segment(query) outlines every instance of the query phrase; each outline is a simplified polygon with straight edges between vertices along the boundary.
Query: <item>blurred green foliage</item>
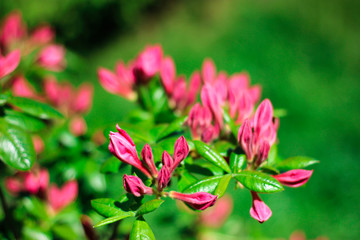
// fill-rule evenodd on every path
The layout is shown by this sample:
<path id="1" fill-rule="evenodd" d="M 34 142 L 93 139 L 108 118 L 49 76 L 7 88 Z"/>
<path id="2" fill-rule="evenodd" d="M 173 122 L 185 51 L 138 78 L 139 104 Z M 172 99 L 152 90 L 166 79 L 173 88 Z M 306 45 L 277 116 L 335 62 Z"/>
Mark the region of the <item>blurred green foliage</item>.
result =
<path id="1" fill-rule="evenodd" d="M 332 239 L 356 239 L 360 234 L 360 214 L 356 203 L 360 197 L 359 163 L 358 148 L 360 137 L 360 80 L 360 19 L 359 14 L 360 2 L 347 0 L 287 1 L 283 0 L 269 1 L 230 0 L 196 1 L 161 1 L 145 0 L 141 1 L 109 0 L 48 1 L 2 0 L 0 4 L 0 18 L 14 8 L 21 10 L 26 21 L 33 27 L 44 20 L 56 27 L 58 40 L 66 44 L 83 62 L 74 72 L 74 82 L 89 80 L 96 84 L 94 104 L 92 111 L 86 118 L 91 128 L 120 121 L 134 105 L 104 91 L 97 82 L 96 71 L 98 66 L 112 68 L 118 59 L 129 60 L 148 43 L 162 43 L 165 53 L 174 57 L 178 72 L 189 76 L 192 71 L 200 68 L 204 57 L 212 57 L 218 68 L 233 73 L 242 70 L 249 72 L 253 82 L 263 84 L 263 97 L 270 98 L 276 108 L 287 108 L 288 116 L 282 119 L 279 132 L 279 151 L 282 156 L 305 155 L 313 156 L 320 160 L 320 165 L 316 166 L 313 176 L 306 187 L 297 190 L 287 189 L 283 193 L 262 197 L 273 210 L 273 218 L 261 225 L 249 217 L 250 197 L 243 190 L 232 193 L 235 198 L 235 208 L 231 217 L 221 230 L 221 234 L 233 235 L 240 239 L 247 237 L 259 239 L 281 237 L 286 238 L 295 230 L 303 229 L 309 238 L 325 235 Z M 156 214 L 149 215 L 149 222 L 158 239 L 183 239 L 190 230 L 185 224 L 192 216 L 177 212 L 174 201 L 166 201 Z M 114 193 L 120 194 L 121 178 L 114 182 Z M 127 227 L 126 220 L 120 230 Z"/>

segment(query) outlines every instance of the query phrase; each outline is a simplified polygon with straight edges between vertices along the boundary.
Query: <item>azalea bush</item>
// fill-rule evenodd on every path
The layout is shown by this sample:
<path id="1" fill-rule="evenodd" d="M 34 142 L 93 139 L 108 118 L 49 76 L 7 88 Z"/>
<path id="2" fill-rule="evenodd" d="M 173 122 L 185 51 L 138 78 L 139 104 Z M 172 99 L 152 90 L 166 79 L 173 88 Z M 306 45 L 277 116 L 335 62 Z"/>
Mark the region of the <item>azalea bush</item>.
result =
<path id="1" fill-rule="evenodd" d="M 213 60 L 206 57 L 200 71 L 195 70 L 188 79 L 183 75 L 177 73 L 175 63 L 171 56 L 167 56 L 160 45 L 147 45 L 128 64 L 119 59 L 113 70 L 98 66 L 98 70 L 85 69 L 96 76 L 104 90 L 128 101 L 137 106 L 123 118 L 107 126 L 99 126 L 93 131 L 89 131 L 84 116 L 90 111 L 93 101 L 97 100 L 91 83 L 83 83 L 75 87 L 71 79 L 63 80 L 63 73 L 69 71 L 66 48 L 55 42 L 55 31 L 48 25 L 41 25 L 34 29 L 28 29 L 19 12 L 12 12 L 2 21 L 0 33 L 0 102 L 1 116 L 0 120 L 1 196 L 2 207 L 1 218 L 1 233 L 4 238 L 47 239 L 76 239 L 81 238 L 96 239 L 126 237 L 133 239 L 155 239 L 157 233 L 153 232 L 147 220 L 147 214 L 155 215 L 165 201 L 176 201 L 179 212 L 198 212 L 198 217 L 187 223 L 189 228 L 194 227 L 190 237 L 199 237 L 198 226 L 216 229 L 226 222 L 234 205 L 250 213 L 248 221 L 266 222 L 272 215 L 270 207 L 262 200 L 261 195 L 281 192 L 287 187 L 297 188 L 304 185 L 314 172 L 308 168 L 319 161 L 304 156 L 284 157 L 278 155 L 278 140 L 277 135 L 280 125 L 280 118 L 286 116 L 286 110 L 273 106 L 269 98 L 262 99 L 262 89 L 260 85 L 251 85 L 249 73 L 243 72 L 230 74 L 217 69 Z M 232 189 L 252 196 L 248 206 L 239 206 L 226 192 Z M 126 218 L 132 219 L 119 233 L 119 229 Z M 121 194 L 116 194 L 111 189 L 115 182 Z M 118 111 L 122 111 L 122 106 L 118 106 Z"/>

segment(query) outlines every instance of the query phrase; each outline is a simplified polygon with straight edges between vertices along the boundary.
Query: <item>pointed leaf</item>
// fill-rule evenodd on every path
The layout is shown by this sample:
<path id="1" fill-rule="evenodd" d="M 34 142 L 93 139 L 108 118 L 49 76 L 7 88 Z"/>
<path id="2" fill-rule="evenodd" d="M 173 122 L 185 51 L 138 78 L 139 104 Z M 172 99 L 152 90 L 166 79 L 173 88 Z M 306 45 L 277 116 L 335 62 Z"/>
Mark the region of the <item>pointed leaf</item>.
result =
<path id="1" fill-rule="evenodd" d="M 98 199 L 95 199 L 91 201 L 91 204 L 95 211 L 99 213 L 101 215 L 105 217 L 111 217 L 124 214 L 125 212 L 127 212 L 120 208 L 120 202 L 110 198 L 102 198 Z M 133 214 L 135 215 L 134 211 Z"/>
<path id="2" fill-rule="evenodd" d="M 122 212 L 121 214 L 111 217 L 105 219 L 99 222 L 95 225 L 94 224 L 94 228 L 95 228 L 109 224 L 123 219 L 128 217 L 132 217 L 136 215 L 135 214 L 134 212 Z"/>
<path id="3" fill-rule="evenodd" d="M 182 130 L 182 127 L 187 118 L 187 116 L 182 117 L 178 118 L 167 126 L 157 137 L 157 141 L 169 135 L 174 132 L 177 132 Z"/>
<path id="4" fill-rule="evenodd" d="M 46 125 L 43 121 L 39 119 L 23 113 L 7 109 L 6 111 L 5 109 L 5 116 L 4 118 L 7 123 L 17 126 L 22 129 L 28 132 L 35 132 L 40 130 L 44 128 Z"/>
<path id="5" fill-rule="evenodd" d="M 231 174 L 226 174 L 228 175 L 224 175 L 221 179 L 214 193 L 216 196 L 217 194 L 219 198 L 223 196 L 226 191 L 227 188 L 230 181 L 232 177 Z"/>
<path id="6" fill-rule="evenodd" d="M 155 240 L 155 237 L 150 227 L 145 220 L 141 217 L 137 218 L 139 219 L 136 219 L 133 225 L 130 235 L 129 240 Z"/>
<path id="7" fill-rule="evenodd" d="M 232 152 L 230 156 L 230 162 L 229 160 L 230 165 L 230 169 L 231 167 L 233 173 L 237 173 L 241 171 L 245 166 L 246 168 L 246 155 L 244 154 L 237 154 L 236 152 Z"/>
<path id="8" fill-rule="evenodd" d="M 136 213 L 136 216 L 140 216 L 154 211 L 158 208 L 160 207 L 160 205 L 165 201 L 160 199 L 155 199 L 150 201 L 149 201 L 140 206 Z"/>
<path id="9" fill-rule="evenodd" d="M 277 164 L 275 166 L 277 169 L 286 170 L 294 169 L 305 168 L 311 165 L 319 163 L 319 161 L 309 157 L 301 156 L 295 156 L 297 157 L 292 157 L 288 158 Z"/>
<path id="10" fill-rule="evenodd" d="M 206 144 L 200 141 L 194 141 L 195 147 L 198 153 L 207 160 L 216 166 L 220 167 L 220 168 L 229 173 L 231 172 L 230 168 L 226 161 L 225 160 L 220 154 L 213 150 Z"/>
<path id="11" fill-rule="evenodd" d="M 285 190 L 284 189 L 280 183 L 274 178 L 264 173 L 255 171 L 242 171 L 242 172 L 235 174 L 233 174 L 233 177 L 238 181 L 245 187 L 252 191 L 258 192 L 261 193 L 270 193 L 277 192 Z"/>
<path id="12" fill-rule="evenodd" d="M 190 173 L 188 171 L 184 171 L 180 176 L 180 179 L 177 184 L 179 191 L 181 192 L 188 187 L 198 181 L 198 179 Z"/>
<path id="13" fill-rule="evenodd" d="M 207 192 L 213 194 L 215 191 L 218 185 L 222 179 L 222 176 L 213 176 L 211 177 L 205 178 L 199 181 L 198 181 L 185 189 L 184 192 L 185 193 L 205 192 Z"/>

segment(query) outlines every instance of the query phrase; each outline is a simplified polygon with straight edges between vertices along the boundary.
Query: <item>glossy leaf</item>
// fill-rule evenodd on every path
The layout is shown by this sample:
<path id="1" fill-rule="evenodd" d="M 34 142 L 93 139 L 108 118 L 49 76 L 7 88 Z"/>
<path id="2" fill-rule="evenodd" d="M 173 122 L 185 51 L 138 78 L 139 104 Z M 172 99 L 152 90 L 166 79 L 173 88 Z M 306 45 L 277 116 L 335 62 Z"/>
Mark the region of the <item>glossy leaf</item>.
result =
<path id="1" fill-rule="evenodd" d="M 227 141 L 221 140 L 223 141 L 217 141 L 215 144 L 215 148 L 218 153 L 222 156 L 225 157 L 227 157 L 230 151 L 236 147 L 231 143 Z"/>
<path id="2" fill-rule="evenodd" d="M 219 198 L 223 196 L 226 191 L 227 188 L 232 177 L 231 174 L 226 174 L 228 175 L 224 175 L 220 180 L 219 184 L 218 184 L 214 193 L 216 196 L 217 194 Z"/>
<path id="3" fill-rule="evenodd" d="M 42 119 L 62 118 L 63 117 L 61 113 L 60 113 L 56 110 L 48 105 L 31 99 L 19 97 L 13 97 L 8 100 L 10 104 L 15 106 L 19 108 L 24 112 Z"/>
<path id="4" fill-rule="evenodd" d="M 268 165 L 272 165 L 276 164 L 277 155 L 278 151 L 277 144 L 273 144 L 270 149 L 268 156 L 267 163 Z"/>
<path id="5" fill-rule="evenodd" d="M 99 213 L 101 215 L 105 217 L 111 217 L 124 214 L 127 211 L 125 211 L 119 207 L 120 202 L 110 198 L 101 198 L 99 199 L 95 199 L 91 201 L 91 204 L 95 211 Z M 132 211 L 133 215 L 135 215 L 134 211 L 133 213 Z"/>
<path id="6" fill-rule="evenodd" d="M 213 150 L 206 144 L 200 141 L 194 141 L 195 147 L 198 153 L 207 160 L 216 166 L 220 167 L 220 168 L 229 173 L 231 172 L 230 168 L 226 161 L 225 160 L 220 154 Z"/>
<path id="7" fill-rule="evenodd" d="M 13 125 L 7 124 L 4 120 L 0 120 L 0 158 L 7 164 L 19 170 L 29 170 L 33 164 L 36 159 L 36 155 L 32 141 L 31 137 L 24 131 L 17 127 Z"/>
<path id="8" fill-rule="evenodd" d="M 158 208 L 160 207 L 160 205 L 165 201 L 160 199 L 155 199 L 150 201 L 149 201 L 140 206 L 136 213 L 136 216 L 140 216 L 154 211 Z"/>
<path id="9" fill-rule="evenodd" d="M 29 132 L 35 132 L 40 130 L 44 128 L 46 125 L 43 121 L 39 119 L 23 113 L 11 110 L 5 110 L 5 116 L 4 118 L 7 123 L 17 126 L 22 129 Z"/>
<path id="10" fill-rule="evenodd" d="M 232 152 L 230 156 L 230 162 L 229 160 L 230 165 L 230 169 L 231 167 L 233 173 L 237 173 L 241 171 L 246 165 L 246 155 L 244 154 L 237 154 L 236 152 Z"/>
<path id="11" fill-rule="evenodd" d="M 190 173 L 188 171 L 184 171 L 180 176 L 180 179 L 177 184 L 179 191 L 181 191 L 181 192 L 188 187 L 198 181 L 198 179 Z"/>
<path id="12" fill-rule="evenodd" d="M 213 195 L 217 187 L 222 179 L 222 176 L 211 176 L 213 177 L 208 177 L 200 180 L 186 188 L 183 192 L 186 193 L 205 192 L 212 193 Z"/>
<path id="13" fill-rule="evenodd" d="M 150 227 L 145 220 L 141 217 L 137 218 L 139 219 L 136 219 L 131 230 L 129 240 L 155 240 L 155 237 Z"/>
<path id="14" fill-rule="evenodd" d="M 233 174 L 233 177 L 238 181 L 245 187 L 252 191 L 258 192 L 261 193 L 270 193 L 277 192 L 285 190 L 284 189 L 280 183 L 274 178 L 264 173 L 255 171 L 242 171 L 242 172 L 235 174 Z"/>
<path id="15" fill-rule="evenodd" d="M 111 217 L 105 219 L 99 222 L 95 225 L 94 224 L 94 228 L 95 228 L 109 224 L 123 219 L 128 217 L 132 217 L 136 215 L 135 214 L 134 212 L 122 212 L 121 214 Z"/>
<path id="16" fill-rule="evenodd" d="M 277 168 L 283 170 L 297 169 L 301 168 L 305 168 L 311 165 L 319 163 L 319 161 L 309 157 L 302 156 L 298 156 L 296 157 L 291 157 L 286 159 L 279 163 L 274 166 Z"/>
<path id="17" fill-rule="evenodd" d="M 159 140 L 171 134 L 172 133 L 177 132 L 182 130 L 182 127 L 187 118 L 187 116 L 183 116 L 185 117 L 180 117 L 178 118 L 167 126 L 157 137 L 157 140 Z"/>

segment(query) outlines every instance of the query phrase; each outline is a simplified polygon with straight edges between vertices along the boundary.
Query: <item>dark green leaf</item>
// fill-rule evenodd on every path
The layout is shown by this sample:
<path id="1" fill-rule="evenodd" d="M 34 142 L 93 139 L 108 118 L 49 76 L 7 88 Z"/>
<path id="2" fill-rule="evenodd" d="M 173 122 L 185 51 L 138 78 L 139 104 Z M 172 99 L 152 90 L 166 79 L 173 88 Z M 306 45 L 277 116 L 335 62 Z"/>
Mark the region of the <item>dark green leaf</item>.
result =
<path id="1" fill-rule="evenodd" d="M 111 157 L 105 161 L 101 166 L 100 171 L 102 173 L 115 173 L 119 172 L 119 168 L 122 162 L 115 157 Z"/>
<path id="2" fill-rule="evenodd" d="M 36 156 L 34 148 L 31 137 L 25 132 L 19 128 L 13 125 L 7 124 L 4 120 L 0 120 L 0 158 L 7 164 L 19 170 L 29 170 L 33 164 L 36 159 Z"/>
<path id="3" fill-rule="evenodd" d="M 57 111 L 53 108 L 46 104 L 38 102 L 34 100 L 26 98 L 18 97 L 12 97 L 7 101 L 11 104 L 19 108 L 26 113 L 40 118 L 43 119 L 61 118 L 64 116 Z"/>
<path id="4" fill-rule="evenodd" d="M 237 173 L 241 171 L 246 165 L 246 155 L 244 154 L 239 154 L 235 152 L 232 152 L 230 156 L 230 168 L 231 168 L 233 173 Z"/>
<path id="5" fill-rule="evenodd" d="M 95 199 L 91 201 L 91 204 L 92 206 L 95 210 L 97 212 L 101 215 L 105 217 L 111 217 L 123 214 L 127 212 L 125 211 L 121 208 L 120 207 L 120 202 L 110 198 L 101 198 L 99 199 Z M 133 214 L 135 215 L 134 211 Z"/>
<path id="6" fill-rule="evenodd" d="M 255 171 L 242 171 L 242 172 L 235 174 L 233 174 L 233 177 L 238 181 L 245 187 L 252 191 L 258 192 L 261 193 L 270 193 L 277 192 L 285 190 L 284 189 L 280 183 L 274 178 L 264 173 Z"/>
<path id="7" fill-rule="evenodd" d="M 227 141 L 221 140 L 223 141 L 218 141 L 215 143 L 215 147 L 216 151 L 220 153 L 220 155 L 224 157 L 228 157 L 229 152 L 233 149 L 235 148 L 235 146 L 229 142 Z"/>
<path id="8" fill-rule="evenodd" d="M 155 211 L 156 209 L 160 207 L 160 205 L 165 201 L 160 199 L 155 199 L 150 201 L 149 201 L 140 206 L 136 213 L 136 216 L 139 216 L 144 215 L 151 212 Z"/>
<path id="9" fill-rule="evenodd" d="M 297 157 L 292 157 L 288 158 L 281 162 L 275 165 L 276 168 L 282 170 L 289 170 L 294 169 L 305 168 L 311 165 L 319 163 L 319 161 L 309 157 L 301 156 L 295 156 Z"/>
<path id="10" fill-rule="evenodd" d="M 111 217 L 105 219 L 99 222 L 95 225 L 94 224 L 94 228 L 95 228 L 109 224 L 123 219 L 128 217 L 132 217 L 136 215 L 135 214 L 134 212 L 122 212 L 121 214 Z"/>
<path id="11" fill-rule="evenodd" d="M 155 240 L 155 237 L 150 227 L 142 217 L 138 217 L 140 218 L 136 219 L 133 225 L 130 235 L 129 240 Z"/>
<path id="12" fill-rule="evenodd" d="M 232 177 L 231 174 L 226 174 L 228 175 L 224 175 L 221 179 L 214 193 L 216 196 L 217 194 L 219 198 L 223 196 L 226 191 L 227 188 L 230 181 Z"/>
<path id="13" fill-rule="evenodd" d="M 274 175 L 279 174 L 279 171 L 271 166 L 267 165 L 262 165 L 264 166 L 260 166 L 260 170 L 263 172 Z"/>
<path id="14" fill-rule="evenodd" d="M 181 174 L 180 179 L 177 184 L 179 191 L 181 192 L 188 187 L 198 181 L 198 179 L 187 171 L 185 171 Z"/>
<path id="15" fill-rule="evenodd" d="M 206 144 L 200 141 L 194 141 L 195 147 L 198 153 L 207 160 L 216 166 L 220 167 L 220 168 L 229 173 L 231 171 L 228 164 L 227 163 L 221 155 L 213 150 Z"/>
<path id="16" fill-rule="evenodd" d="M 182 127 L 187 118 L 187 116 L 182 117 L 178 118 L 167 126 L 164 131 L 163 131 L 158 135 L 156 139 L 159 140 L 169 135 L 174 132 L 177 132 L 182 130 Z"/>
<path id="17" fill-rule="evenodd" d="M 184 193 L 207 192 L 213 194 L 215 191 L 218 185 L 222 179 L 222 176 L 213 176 L 211 177 L 205 178 L 195 183 L 188 187 L 184 190 Z"/>
<path id="18" fill-rule="evenodd" d="M 17 126 L 22 129 L 29 132 L 35 132 L 40 130 L 44 128 L 46 125 L 45 123 L 37 118 L 31 116 L 23 113 L 11 110 L 5 110 L 5 116 L 4 118 L 7 123 Z"/>

